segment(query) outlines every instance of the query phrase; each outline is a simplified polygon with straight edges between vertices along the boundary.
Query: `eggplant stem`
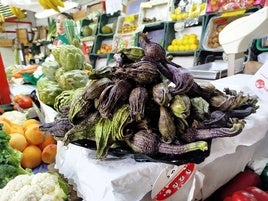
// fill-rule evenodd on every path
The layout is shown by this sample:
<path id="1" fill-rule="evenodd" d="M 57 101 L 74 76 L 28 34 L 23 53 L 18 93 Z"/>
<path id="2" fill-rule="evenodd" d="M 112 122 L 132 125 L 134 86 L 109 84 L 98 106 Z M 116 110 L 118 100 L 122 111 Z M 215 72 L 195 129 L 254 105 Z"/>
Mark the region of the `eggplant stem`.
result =
<path id="1" fill-rule="evenodd" d="M 205 140 L 220 137 L 232 137 L 237 135 L 242 132 L 243 129 L 245 125 L 245 121 L 243 120 L 238 120 L 234 119 L 231 121 L 234 121 L 232 127 L 230 128 L 225 127 L 223 128 L 216 128 L 204 129 L 188 128 L 186 132 L 182 135 L 182 138 L 187 142 L 193 142 L 199 140 Z"/>
<path id="2" fill-rule="evenodd" d="M 199 150 L 203 151 L 208 150 L 208 145 L 206 141 L 195 141 L 197 142 L 187 143 L 189 144 L 175 145 L 173 143 L 173 145 L 165 143 L 159 143 L 159 153 L 172 154 L 176 154 L 174 155 L 186 153 L 193 151 Z"/>

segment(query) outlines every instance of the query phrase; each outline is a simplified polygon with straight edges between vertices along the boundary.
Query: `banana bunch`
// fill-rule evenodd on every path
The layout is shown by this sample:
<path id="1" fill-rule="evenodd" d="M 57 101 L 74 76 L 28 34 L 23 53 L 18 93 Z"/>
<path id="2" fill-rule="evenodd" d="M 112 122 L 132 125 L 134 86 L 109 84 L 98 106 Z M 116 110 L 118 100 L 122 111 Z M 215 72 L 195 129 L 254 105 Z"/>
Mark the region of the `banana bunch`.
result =
<path id="1" fill-rule="evenodd" d="M 9 6 L 9 7 L 11 11 L 17 18 L 21 19 L 26 17 L 25 12 L 23 12 L 20 8 L 12 6 Z"/>
<path id="2" fill-rule="evenodd" d="M 5 18 L 1 12 L 0 14 L 0 23 L 1 23 L 5 22 Z"/>
<path id="3" fill-rule="evenodd" d="M 58 12 L 60 12 L 59 7 L 62 7 L 63 9 L 64 5 L 64 4 L 62 0 L 38 0 L 38 1 L 43 8 L 46 9 L 52 9 Z"/>

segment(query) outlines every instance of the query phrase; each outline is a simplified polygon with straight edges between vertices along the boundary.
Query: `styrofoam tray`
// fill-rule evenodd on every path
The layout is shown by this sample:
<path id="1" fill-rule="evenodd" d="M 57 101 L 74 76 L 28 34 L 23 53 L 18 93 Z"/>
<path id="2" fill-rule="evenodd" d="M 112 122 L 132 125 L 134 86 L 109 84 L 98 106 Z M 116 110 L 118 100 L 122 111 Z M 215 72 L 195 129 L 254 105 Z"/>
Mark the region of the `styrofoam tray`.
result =
<path id="1" fill-rule="evenodd" d="M 112 51 L 115 52 L 119 51 L 120 49 L 127 48 L 134 46 L 136 46 L 136 41 L 135 43 L 136 35 L 134 34 L 129 33 L 131 34 L 122 34 L 124 35 L 119 34 L 115 34 L 113 38 L 113 46 Z"/>
<path id="2" fill-rule="evenodd" d="M 235 20 L 246 15 L 238 15 L 236 16 L 226 17 L 216 16 L 211 18 L 207 26 L 207 28 L 205 32 L 203 42 L 202 44 L 204 49 L 210 51 L 218 52 L 222 52 L 223 50 L 222 46 L 221 45 L 215 48 L 209 47 L 208 43 L 209 41 L 209 39 L 213 33 L 214 31 L 216 35 L 217 30 L 218 32 L 217 27 L 224 25 L 226 25 Z M 218 42 L 219 44 L 219 41 Z"/>
<path id="3" fill-rule="evenodd" d="M 116 30 L 116 32 L 114 33 L 119 34 L 128 34 L 132 33 L 136 31 L 136 28 L 135 30 L 133 29 L 132 31 L 124 32 L 120 32 L 120 27 L 121 29 L 124 25 L 128 24 L 130 26 L 136 26 L 137 29 L 138 25 L 138 22 L 139 14 L 131 14 L 133 15 L 125 16 L 119 16 L 118 19 Z M 133 22 L 129 23 L 125 22 L 126 17 L 130 17 L 128 16 L 132 16 L 136 19 Z"/>
<path id="4" fill-rule="evenodd" d="M 162 22 L 169 21 L 170 11 L 170 1 L 168 0 L 164 0 L 160 1 L 153 1 L 145 2 L 141 3 L 140 8 L 139 19 L 139 23 L 137 24 L 142 25 L 146 24 L 157 23 Z M 150 18 L 148 19 L 156 18 L 156 21 L 154 22 L 144 23 L 143 20 L 145 18 Z"/>
<path id="5" fill-rule="evenodd" d="M 212 62 L 195 66 L 189 69 L 194 78 L 204 79 L 208 79 L 212 80 L 221 78 L 226 76 L 227 74 L 228 66 L 227 62 L 221 61 L 214 61 L 216 62 Z"/>

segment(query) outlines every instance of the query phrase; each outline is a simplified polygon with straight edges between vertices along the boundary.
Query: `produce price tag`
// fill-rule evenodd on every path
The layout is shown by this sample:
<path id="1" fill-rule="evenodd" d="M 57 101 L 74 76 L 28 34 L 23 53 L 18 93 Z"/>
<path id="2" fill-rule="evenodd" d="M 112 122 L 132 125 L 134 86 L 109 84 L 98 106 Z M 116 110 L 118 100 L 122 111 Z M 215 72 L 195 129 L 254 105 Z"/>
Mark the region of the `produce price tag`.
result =
<path id="1" fill-rule="evenodd" d="M 152 194 L 153 200 L 158 201 L 162 200 L 166 200 L 170 198 L 185 185 L 190 179 L 193 174 L 194 176 L 195 168 L 196 167 L 194 163 L 187 163 L 189 164 L 185 164 L 182 168 L 177 167 L 173 168 L 170 172 L 168 172 L 165 179 L 164 173 L 165 175 L 165 171 L 162 172 L 159 177 L 158 180 L 159 183 L 156 182 L 155 187 L 153 190 Z M 159 192 L 156 193 L 157 190 L 157 189 L 162 186 L 162 187 Z M 164 186 L 161 185 L 165 184 L 164 185 Z"/>

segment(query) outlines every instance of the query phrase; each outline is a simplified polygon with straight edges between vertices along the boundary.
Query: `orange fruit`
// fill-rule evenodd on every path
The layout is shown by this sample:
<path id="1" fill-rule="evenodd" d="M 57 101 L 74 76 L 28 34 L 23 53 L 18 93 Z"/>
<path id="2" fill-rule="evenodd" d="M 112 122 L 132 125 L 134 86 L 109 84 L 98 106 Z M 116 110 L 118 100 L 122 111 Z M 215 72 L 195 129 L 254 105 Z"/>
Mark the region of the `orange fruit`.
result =
<path id="1" fill-rule="evenodd" d="M 39 125 L 39 121 L 35 119 L 28 119 L 25 121 L 24 122 L 22 126 L 23 130 L 26 130 L 30 125 L 37 124 Z"/>
<path id="2" fill-rule="evenodd" d="M 39 129 L 39 125 L 38 124 L 34 124 L 30 126 L 26 129 L 24 134 L 26 138 L 29 143 L 29 144 L 36 145 L 41 144 L 44 140 L 44 132 Z"/>
<path id="3" fill-rule="evenodd" d="M 57 140 L 56 142 L 55 138 L 51 135 L 46 134 L 44 138 L 44 140 L 41 144 L 37 145 L 41 148 L 42 151 L 47 145 L 52 144 L 56 144 Z"/>
<path id="4" fill-rule="evenodd" d="M 11 129 L 10 133 L 19 133 L 23 135 L 24 135 L 24 131 L 21 125 L 14 123 L 11 125 Z"/>
<path id="5" fill-rule="evenodd" d="M 45 163 L 51 164 L 51 163 L 55 162 L 56 155 L 57 151 L 57 145 L 55 144 L 50 144 L 48 145 L 43 149 L 42 154 L 42 161 Z"/>
<path id="6" fill-rule="evenodd" d="M 3 116 L 0 116 L 0 122 L 5 122 L 9 124 L 11 127 L 12 122 L 10 120 Z"/>
<path id="7" fill-rule="evenodd" d="M 12 122 L 8 119 L 2 116 L 0 116 L 0 123 L 2 124 L 2 128 L 6 133 L 10 134 L 11 132 L 11 130 Z"/>
<path id="8" fill-rule="evenodd" d="M 2 124 L 2 130 L 4 131 L 8 134 L 12 133 L 11 132 L 11 125 L 5 121 L 0 120 L 0 124 Z"/>
<path id="9" fill-rule="evenodd" d="M 31 169 L 36 167 L 40 165 L 42 161 L 42 152 L 40 148 L 38 146 L 34 145 L 29 145 L 24 149 L 22 153 L 22 157 L 21 164 L 23 168 L 31 168 Z"/>
<path id="10" fill-rule="evenodd" d="M 22 152 L 27 146 L 27 141 L 25 137 L 23 137 L 25 136 L 19 133 L 11 133 L 10 136 L 11 137 L 9 143 L 11 147 L 18 150 Z"/>

